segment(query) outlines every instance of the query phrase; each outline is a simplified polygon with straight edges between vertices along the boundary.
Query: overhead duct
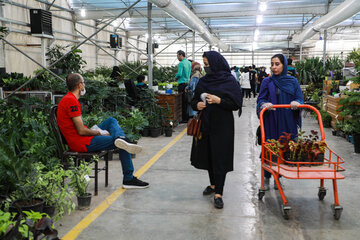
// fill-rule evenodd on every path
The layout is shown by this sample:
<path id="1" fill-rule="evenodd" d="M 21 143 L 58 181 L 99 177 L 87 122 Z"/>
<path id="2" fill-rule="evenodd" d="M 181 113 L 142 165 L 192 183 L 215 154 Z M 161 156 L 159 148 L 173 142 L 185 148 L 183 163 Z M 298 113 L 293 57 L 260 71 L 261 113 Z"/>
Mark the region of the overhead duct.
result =
<path id="1" fill-rule="evenodd" d="M 360 0 L 347 0 L 342 3 L 327 14 L 317 20 L 303 31 L 299 34 L 294 35 L 292 41 L 296 44 L 301 44 L 306 40 L 310 38 L 323 29 L 327 29 L 351 17 L 360 11 Z"/>
<path id="2" fill-rule="evenodd" d="M 163 10 L 171 16 L 179 21 L 186 26 L 194 31 L 202 38 L 211 45 L 218 47 L 225 51 L 229 50 L 229 46 L 211 34 L 204 23 L 187 7 L 179 0 L 149 0 L 159 8 Z"/>

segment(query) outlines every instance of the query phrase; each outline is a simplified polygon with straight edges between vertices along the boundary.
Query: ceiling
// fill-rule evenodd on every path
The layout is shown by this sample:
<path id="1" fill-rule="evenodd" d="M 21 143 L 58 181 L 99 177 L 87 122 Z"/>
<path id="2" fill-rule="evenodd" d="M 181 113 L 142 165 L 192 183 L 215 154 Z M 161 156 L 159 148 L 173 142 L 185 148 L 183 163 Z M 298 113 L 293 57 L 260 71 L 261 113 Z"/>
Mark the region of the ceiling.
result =
<path id="1" fill-rule="evenodd" d="M 343 0 L 240 0 L 224 0 L 220 1 L 210 0 L 179 0 L 197 16 L 202 20 L 212 34 L 230 47 L 230 51 L 236 51 L 249 50 L 253 47 L 263 49 L 296 48 L 292 40 L 293 35 L 300 32 L 315 21 L 345 1 Z M 101 21 L 112 18 L 119 14 L 136 0 L 68 0 L 70 6 L 75 12 L 79 20 L 86 19 L 96 19 Z M 164 42 L 171 41 L 187 31 L 188 27 L 170 16 L 163 10 L 153 5 L 152 14 L 153 21 L 152 25 L 153 33 Z M 142 0 L 136 6 L 123 15 L 121 19 L 117 20 L 120 29 L 128 31 L 130 35 L 144 35 L 147 31 L 147 0 Z M 360 12 L 328 30 L 328 39 L 356 40 L 360 38 Z M 266 2 L 267 10 L 262 12 L 258 9 L 261 2 Z M 304 43 L 304 47 L 311 46 L 315 42 L 310 40 Z M 257 16 L 263 15 L 263 22 L 257 22 Z M 81 9 L 86 9 L 86 16 L 81 15 Z M 193 34 L 189 33 L 185 36 L 191 40 Z M 319 34 L 312 38 L 319 39 Z M 254 35 L 258 31 L 258 38 Z"/>

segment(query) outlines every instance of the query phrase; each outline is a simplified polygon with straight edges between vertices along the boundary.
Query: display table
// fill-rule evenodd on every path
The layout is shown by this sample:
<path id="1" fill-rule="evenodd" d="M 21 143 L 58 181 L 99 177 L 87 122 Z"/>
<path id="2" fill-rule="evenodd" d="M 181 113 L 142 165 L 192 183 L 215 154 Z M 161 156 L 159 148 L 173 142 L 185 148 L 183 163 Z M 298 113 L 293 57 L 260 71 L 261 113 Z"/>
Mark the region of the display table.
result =
<path id="1" fill-rule="evenodd" d="M 179 123 L 182 119 L 182 93 L 178 93 L 176 94 L 158 94 L 155 96 L 158 100 L 157 104 L 164 108 L 165 110 L 167 107 L 167 103 L 166 105 L 167 102 L 171 110 L 170 119 L 173 121 L 174 125 Z"/>

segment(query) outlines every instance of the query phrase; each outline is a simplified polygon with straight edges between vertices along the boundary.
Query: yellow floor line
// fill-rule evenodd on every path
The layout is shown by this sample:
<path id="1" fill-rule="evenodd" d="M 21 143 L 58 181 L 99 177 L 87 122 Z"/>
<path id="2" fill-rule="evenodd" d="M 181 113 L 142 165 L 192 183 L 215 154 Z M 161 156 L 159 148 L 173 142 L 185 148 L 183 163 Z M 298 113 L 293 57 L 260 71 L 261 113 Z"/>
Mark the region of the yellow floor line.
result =
<path id="1" fill-rule="evenodd" d="M 101 203 L 91 212 L 84 218 L 73 228 L 61 239 L 65 240 L 73 240 L 97 218 L 122 194 L 127 191 L 121 187 L 116 190 Z M 134 174 L 135 176 L 139 177 L 145 173 L 162 155 L 178 141 L 181 139 L 186 132 L 186 128 L 168 144 L 164 147 L 153 157 Z"/>

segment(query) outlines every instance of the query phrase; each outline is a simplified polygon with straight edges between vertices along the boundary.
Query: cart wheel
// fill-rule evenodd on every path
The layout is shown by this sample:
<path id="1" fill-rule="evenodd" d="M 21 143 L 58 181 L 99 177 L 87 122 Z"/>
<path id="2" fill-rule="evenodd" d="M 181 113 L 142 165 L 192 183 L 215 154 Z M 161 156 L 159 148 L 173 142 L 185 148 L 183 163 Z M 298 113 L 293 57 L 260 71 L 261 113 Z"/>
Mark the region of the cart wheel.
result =
<path id="1" fill-rule="evenodd" d="M 338 205 L 340 206 L 336 206 L 333 204 L 331 205 L 334 217 L 336 220 L 339 220 L 341 216 L 341 214 L 343 210 L 342 206 Z"/>
<path id="2" fill-rule="evenodd" d="M 318 195 L 319 200 L 321 200 L 322 201 L 326 195 L 326 189 L 319 188 Z"/>
<path id="3" fill-rule="evenodd" d="M 264 198 L 265 192 L 266 191 L 261 190 L 259 190 L 258 195 L 259 200 L 262 200 L 263 196 Z"/>
<path id="4" fill-rule="evenodd" d="M 289 218 L 289 216 L 291 208 L 290 206 L 285 206 L 281 205 L 282 214 L 284 218 L 284 219 L 288 220 Z"/>

